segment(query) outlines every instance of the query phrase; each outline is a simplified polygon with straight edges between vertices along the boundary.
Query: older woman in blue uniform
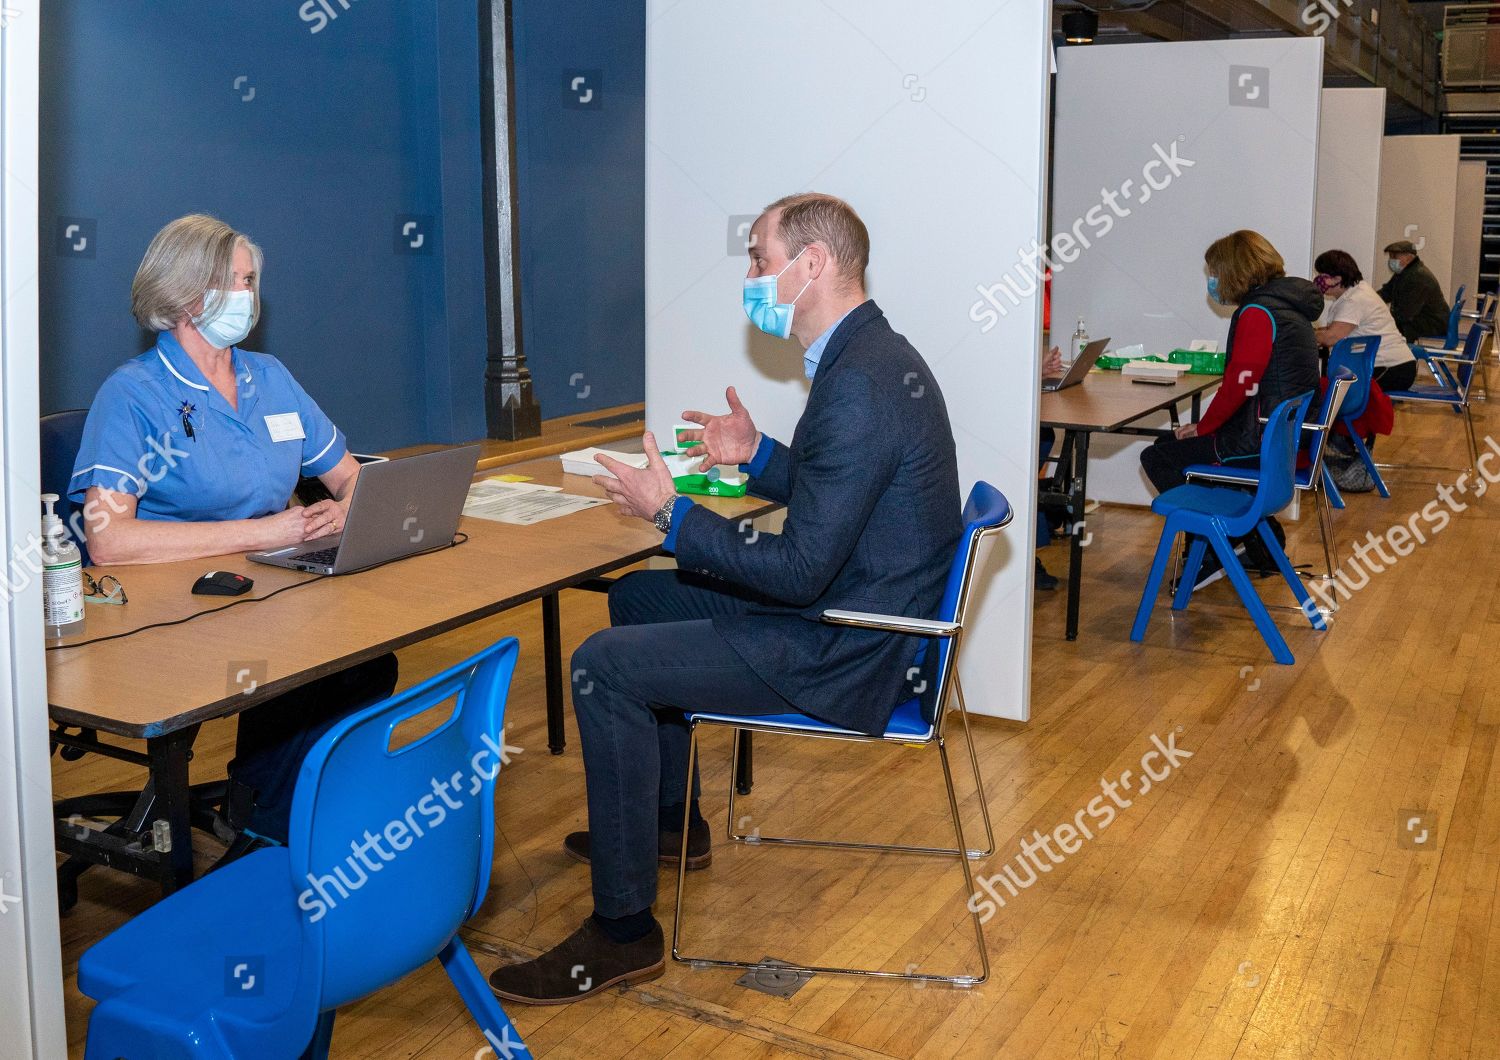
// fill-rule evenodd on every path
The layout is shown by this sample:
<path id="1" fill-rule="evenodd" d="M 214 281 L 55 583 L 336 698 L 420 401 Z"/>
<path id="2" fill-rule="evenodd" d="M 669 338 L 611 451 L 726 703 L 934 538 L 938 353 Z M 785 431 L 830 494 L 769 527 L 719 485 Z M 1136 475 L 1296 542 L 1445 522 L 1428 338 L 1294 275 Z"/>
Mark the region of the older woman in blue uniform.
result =
<path id="1" fill-rule="evenodd" d="M 70 497 L 83 505 L 87 546 L 96 565 L 115 565 L 179 560 L 286 546 L 340 531 L 359 469 L 338 429 L 277 358 L 237 348 L 259 319 L 261 252 L 247 237 L 214 218 L 192 214 L 169 223 L 153 238 L 132 285 L 132 311 L 141 326 L 158 333 L 155 346 L 116 369 L 104 382 L 91 406 L 70 486 Z M 293 786 L 302 755 L 337 718 L 391 693 L 396 681 L 396 659 L 389 655 L 306 685 L 241 713 L 235 759 L 230 763 L 232 824 L 256 835 L 284 842 Z M 320 478 L 333 498 L 305 507 L 290 504 L 299 475 Z"/>

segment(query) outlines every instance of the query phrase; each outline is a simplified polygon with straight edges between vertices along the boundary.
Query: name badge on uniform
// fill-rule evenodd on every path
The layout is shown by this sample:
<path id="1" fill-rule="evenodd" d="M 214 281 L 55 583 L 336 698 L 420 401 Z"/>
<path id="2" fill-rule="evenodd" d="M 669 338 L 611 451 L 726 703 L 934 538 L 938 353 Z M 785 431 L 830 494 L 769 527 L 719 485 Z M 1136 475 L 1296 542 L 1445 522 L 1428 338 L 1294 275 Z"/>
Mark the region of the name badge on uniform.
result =
<path id="1" fill-rule="evenodd" d="M 293 412 L 279 414 L 267 415 L 264 418 L 272 442 L 280 442 L 305 439 L 305 432 L 301 423 L 299 413 Z"/>

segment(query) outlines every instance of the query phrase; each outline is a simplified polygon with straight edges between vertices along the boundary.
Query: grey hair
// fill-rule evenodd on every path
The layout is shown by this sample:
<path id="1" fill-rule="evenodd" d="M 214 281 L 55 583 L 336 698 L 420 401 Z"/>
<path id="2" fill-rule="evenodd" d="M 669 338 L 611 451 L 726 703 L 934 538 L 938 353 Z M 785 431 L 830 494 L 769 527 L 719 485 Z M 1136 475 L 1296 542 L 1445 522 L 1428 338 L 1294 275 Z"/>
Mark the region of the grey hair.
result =
<path id="1" fill-rule="evenodd" d="M 201 298 L 205 300 L 203 312 L 214 312 L 233 283 L 233 255 L 237 246 L 244 246 L 251 255 L 254 273 L 253 283 L 254 303 L 252 325 L 258 320 L 260 305 L 260 283 L 263 258 L 260 248 L 246 236 L 214 217 L 193 213 L 170 222 L 157 233 L 148 247 L 132 283 L 132 313 L 142 327 L 155 331 L 171 331 Z"/>

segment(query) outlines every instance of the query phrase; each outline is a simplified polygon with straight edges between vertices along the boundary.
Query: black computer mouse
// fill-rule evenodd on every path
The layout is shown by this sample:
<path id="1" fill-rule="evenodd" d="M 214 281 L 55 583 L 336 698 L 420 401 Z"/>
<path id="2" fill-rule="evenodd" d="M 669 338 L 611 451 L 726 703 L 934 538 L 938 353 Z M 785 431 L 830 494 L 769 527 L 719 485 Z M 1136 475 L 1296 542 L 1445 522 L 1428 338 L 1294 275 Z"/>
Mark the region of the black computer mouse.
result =
<path id="1" fill-rule="evenodd" d="M 253 580 L 243 575 L 227 571 L 212 571 L 200 577 L 194 584 L 191 590 L 193 594 L 204 595 L 239 596 L 253 588 Z"/>

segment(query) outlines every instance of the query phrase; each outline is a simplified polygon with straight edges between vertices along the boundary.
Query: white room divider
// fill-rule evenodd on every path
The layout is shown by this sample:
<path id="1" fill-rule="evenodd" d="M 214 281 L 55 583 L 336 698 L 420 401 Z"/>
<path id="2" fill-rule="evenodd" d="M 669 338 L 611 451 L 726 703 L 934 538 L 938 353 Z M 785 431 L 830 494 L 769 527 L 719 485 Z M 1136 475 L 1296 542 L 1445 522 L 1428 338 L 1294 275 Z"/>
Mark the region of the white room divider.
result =
<path id="1" fill-rule="evenodd" d="M 1313 247 L 1313 254 L 1339 248 L 1351 254 L 1367 278 L 1382 283 L 1385 271 L 1377 234 L 1381 148 L 1384 137 L 1386 94 L 1385 88 L 1336 88 L 1323 90 L 1318 146 L 1317 183 Z"/>
<path id="2" fill-rule="evenodd" d="M 1382 248 L 1395 240 L 1410 239 L 1416 246 L 1420 257 L 1443 285 L 1445 295 L 1452 299 L 1453 241 L 1455 230 L 1460 137 L 1455 135 L 1386 136 L 1382 150 L 1378 244 Z M 1377 288 L 1389 278 L 1383 255 L 1372 281 Z"/>
<path id="3" fill-rule="evenodd" d="M 1322 64 L 1322 40 L 1277 38 L 1064 48 L 1058 57 L 1052 226 L 1056 241 L 1082 233 L 1090 242 L 1079 248 L 1054 244 L 1053 327 L 1064 336 L 1082 315 L 1093 337 L 1112 337 L 1115 345 L 1144 344 L 1148 353 L 1162 354 L 1200 339 L 1224 342 L 1230 312 L 1207 298 L 1202 253 L 1214 239 L 1243 227 L 1258 230 L 1279 249 L 1292 275 L 1308 274 L 1314 221 Z M 1090 447 L 1089 495 L 1107 501 L 1149 504 L 1152 494 L 1137 462 L 1144 442 L 1102 437 Z"/>
<path id="4" fill-rule="evenodd" d="M 1467 288 L 1467 306 L 1473 307 L 1477 298 L 1484 213 L 1487 164 L 1484 160 L 1460 160 L 1455 198 L 1455 228 L 1453 240 L 1453 260 L 1451 285 L 1448 289 L 1450 300 L 1461 285 Z"/>
<path id="5" fill-rule="evenodd" d="M 764 205 L 787 193 L 816 189 L 844 197 L 859 211 L 871 232 L 870 294 L 931 364 L 944 393 L 957 442 L 963 489 L 982 477 L 1002 489 L 1015 507 L 1015 521 L 990 560 L 976 628 L 967 634 L 963 678 L 971 709 L 1009 718 L 1027 717 L 1032 561 L 1035 515 L 1040 298 L 1023 260 L 1042 235 L 1050 21 L 1047 5 L 961 0 L 804 3 L 770 0 L 754 5 L 655 1 L 648 5 L 646 212 L 646 403 L 649 423 L 662 438 L 684 408 L 722 408 L 724 385 L 734 383 L 762 430 L 787 441 L 806 399 L 801 347 L 754 333 L 740 308 L 747 227 Z M 985 300 L 984 291 L 1019 275 L 1022 294 Z"/>
<path id="6" fill-rule="evenodd" d="M 34 547 L 40 525 L 38 401 L 39 335 L 37 274 L 38 246 L 39 0 L 9 0 L 0 14 L 0 286 L 0 454 L 5 472 L 0 491 L 0 548 L 5 560 L 0 597 L 0 1043 L 0 1055 L 45 1060 L 67 1056 L 56 889 L 41 586 L 22 561 Z"/>

